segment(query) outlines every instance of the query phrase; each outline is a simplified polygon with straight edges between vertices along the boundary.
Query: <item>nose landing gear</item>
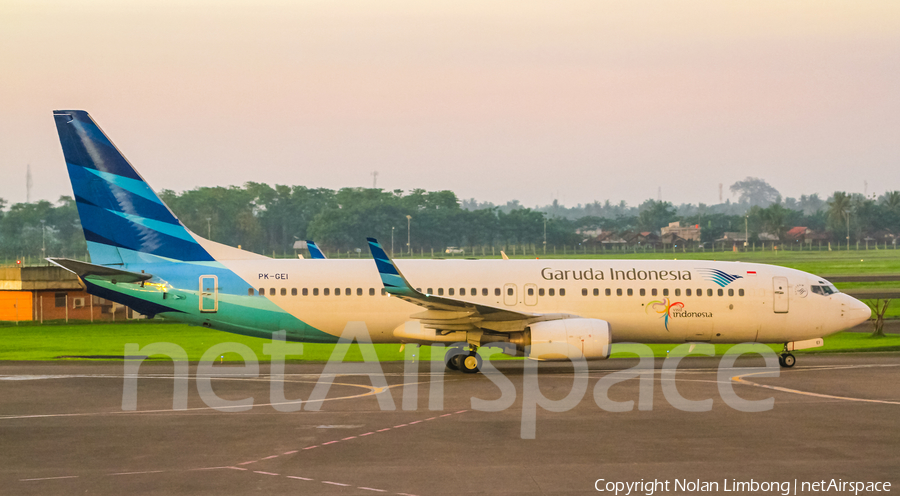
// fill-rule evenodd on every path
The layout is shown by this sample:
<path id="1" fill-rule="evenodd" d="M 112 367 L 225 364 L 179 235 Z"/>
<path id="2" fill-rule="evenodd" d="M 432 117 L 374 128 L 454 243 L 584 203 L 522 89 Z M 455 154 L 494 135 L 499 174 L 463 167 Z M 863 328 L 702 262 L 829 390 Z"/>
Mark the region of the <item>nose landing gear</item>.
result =
<path id="1" fill-rule="evenodd" d="M 784 348 L 779 358 L 779 363 L 782 367 L 786 368 L 790 368 L 794 366 L 796 361 L 795 356 L 788 351 L 788 346 L 785 342 Z"/>

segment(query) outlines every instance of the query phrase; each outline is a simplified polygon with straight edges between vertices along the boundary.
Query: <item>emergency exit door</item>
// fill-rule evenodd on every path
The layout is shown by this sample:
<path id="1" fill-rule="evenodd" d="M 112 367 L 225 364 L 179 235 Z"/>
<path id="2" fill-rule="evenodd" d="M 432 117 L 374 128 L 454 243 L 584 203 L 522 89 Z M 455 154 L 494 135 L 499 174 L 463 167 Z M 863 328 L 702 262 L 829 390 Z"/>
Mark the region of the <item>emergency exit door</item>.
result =
<path id="1" fill-rule="evenodd" d="M 774 297 L 773 306 L 774 313 L 787 313 L 789 309 L 788 279 L 784 277 L 773 277 L 773 293 Z"/>
<path id="2" fill-rule="evenodd" d="M 218 302 L 217 296 L 218 292 L 217 276 L 211 275 L 205 275 L 199 277 L 199 310 L 203 313 L 213 313 L 217 312 Z"/>

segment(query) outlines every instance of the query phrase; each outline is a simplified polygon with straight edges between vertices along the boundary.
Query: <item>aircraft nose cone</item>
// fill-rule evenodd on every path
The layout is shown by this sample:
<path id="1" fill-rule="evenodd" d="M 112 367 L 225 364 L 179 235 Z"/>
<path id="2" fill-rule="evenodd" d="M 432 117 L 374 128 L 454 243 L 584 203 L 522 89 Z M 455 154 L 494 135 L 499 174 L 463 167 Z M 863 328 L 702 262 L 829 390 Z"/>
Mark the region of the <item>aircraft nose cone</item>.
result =
<path id="1" fill-rule="evenodd" d="M 869 306 L 859 300 L 848 296 L 848 300 L 845 304 L 846 310 L 845 308 L 844 316 L 848 323 L 848 328 L 863 323 L 871 317 L 872 312 Z"/>

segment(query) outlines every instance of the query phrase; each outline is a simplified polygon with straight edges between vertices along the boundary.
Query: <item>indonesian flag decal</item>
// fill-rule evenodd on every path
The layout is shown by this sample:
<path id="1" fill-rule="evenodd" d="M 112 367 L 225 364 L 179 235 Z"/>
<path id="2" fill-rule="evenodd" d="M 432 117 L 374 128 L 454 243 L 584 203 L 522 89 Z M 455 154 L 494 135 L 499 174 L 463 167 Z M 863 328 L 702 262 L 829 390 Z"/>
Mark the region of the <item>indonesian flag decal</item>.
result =
<path id="1" fill-rule="evenodd" d="M 755 271 L 747 271 L 747 275 L 750 276 L 756 276 L 757 274 L 757 272 Z"/>

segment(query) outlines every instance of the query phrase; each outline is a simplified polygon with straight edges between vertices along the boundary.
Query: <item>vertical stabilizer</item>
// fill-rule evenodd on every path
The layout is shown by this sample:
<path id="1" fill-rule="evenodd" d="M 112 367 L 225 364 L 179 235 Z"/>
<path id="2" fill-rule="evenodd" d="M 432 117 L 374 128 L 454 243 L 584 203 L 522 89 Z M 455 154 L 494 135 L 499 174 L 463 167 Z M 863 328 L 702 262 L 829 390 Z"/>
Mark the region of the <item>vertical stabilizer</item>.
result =
<path id="1" fill-rule="evenodd" d="M 92 262 L 105 265 L 156 261 L 160 258 L 183 261 L 212 261 L 212 256 L 181 223 L 85 111 L 75 110 L 54 110 L 54 116 L 85 237 Z"/>

